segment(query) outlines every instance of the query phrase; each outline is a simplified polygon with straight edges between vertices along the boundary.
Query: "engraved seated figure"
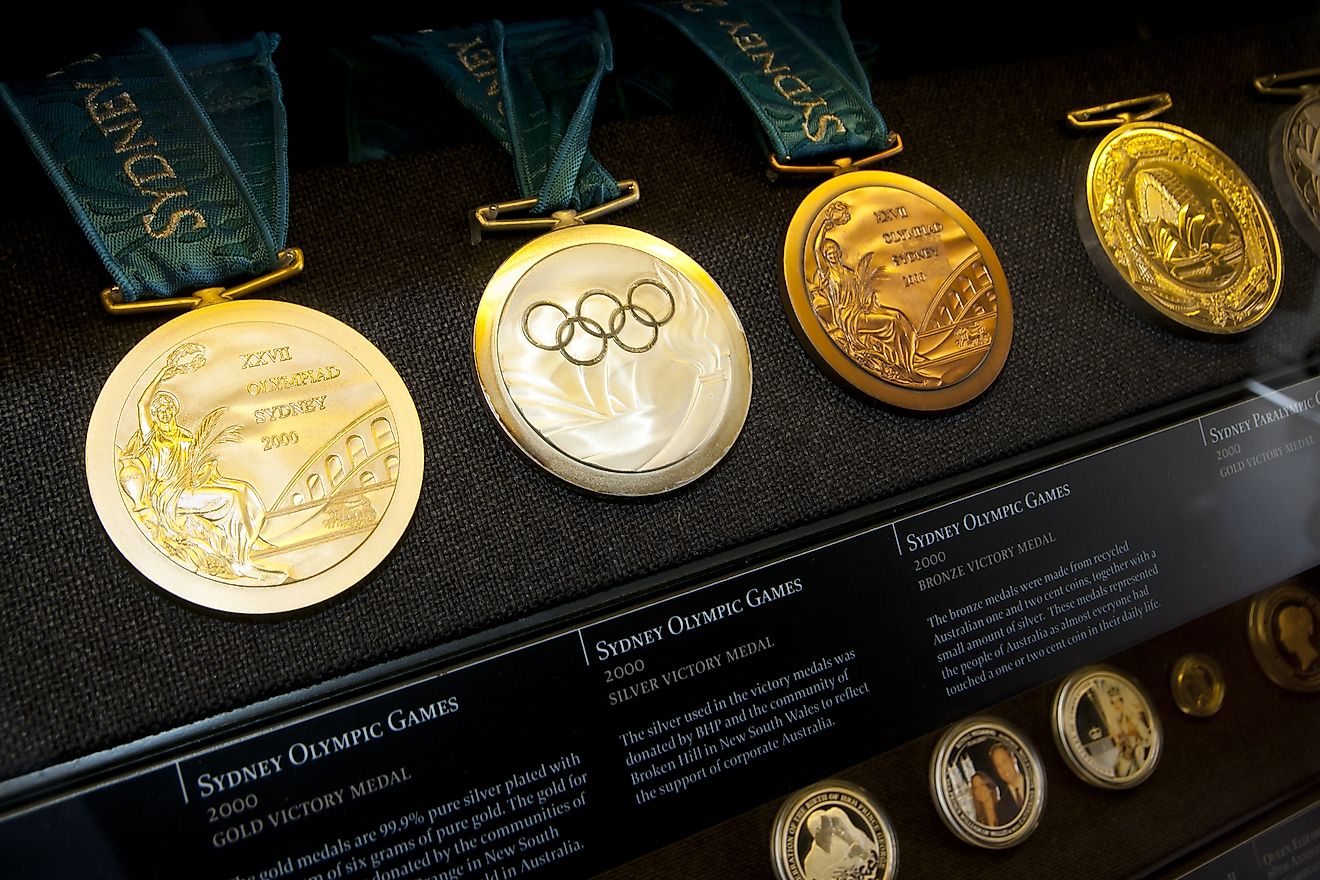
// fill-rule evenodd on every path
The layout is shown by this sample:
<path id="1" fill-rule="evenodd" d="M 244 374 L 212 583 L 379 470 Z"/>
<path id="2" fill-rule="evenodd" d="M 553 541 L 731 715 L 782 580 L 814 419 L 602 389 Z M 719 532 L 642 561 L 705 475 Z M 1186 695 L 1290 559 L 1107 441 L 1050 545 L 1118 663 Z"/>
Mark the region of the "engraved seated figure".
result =
<path id="1" fill-rule="evenodd" d="M 880 303 L 878 287 L 882 277 L 882 267 L 871 268 L 873 252 L 865 253 L 855 267 L 847 266 L 840 243 L 825 235 L 831 227 L 826 223 L 818 234 L 816 249 L 817 268 L 811 289 L 813 308 L 832 338 L 840 345 L 848 356 L 864 367 L 888 379 L 898 379 L 906 384 L 925 385 L 929 380 L 918 372 L 917 333 L 910 319 L 902 311 Z"/>
<path id="2" fill-rule="evenodd" d="M 266 584 L 286 581 L 288 572 L 254 563 L 252 552 L 271 546 L 259 536 L 266 519 L 265 507 L 253 485 L 221 474 L 213 449 L 215 445 L 240 440 L 238 425 L 214 430 L 225 408 L 218 408 L 202 419 L 196 434 L 177 424 L 180 402 L 177 396 L 159 386 L 177 375 L 194 372 L 206 363 L 201 346 L 182 346 L 172 352 L 166 364 L 148 384 L 138 403 L 138 430 L 119 454 L 119 480 L 134 516 L 146 527 L 153 540 L 168 554 L 209 576 L 226 579 L 252 578 Z"/>

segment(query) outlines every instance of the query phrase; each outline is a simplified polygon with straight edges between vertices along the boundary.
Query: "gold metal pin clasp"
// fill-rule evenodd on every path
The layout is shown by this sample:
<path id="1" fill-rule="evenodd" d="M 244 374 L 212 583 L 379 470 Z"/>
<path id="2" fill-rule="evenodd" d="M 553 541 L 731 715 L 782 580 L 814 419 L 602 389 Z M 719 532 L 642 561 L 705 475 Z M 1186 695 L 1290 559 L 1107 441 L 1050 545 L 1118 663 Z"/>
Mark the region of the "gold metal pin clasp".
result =
<path id="1" fill-rule="evenodd" d="M 885 149 L 866 157 L 856 160 L 846 157 L 841 157 L 826 164 L 798 164 L 788 160 L 781 160 L 772 153 L 769 157 L 768 177 L 773 180 L 782 174 L 801 175 L 819 175 L 835 176 L 849 171 L 861 169 L 901 153 L 905 147 L 902 138 L 898 132 L 890 132 L 888 143 Z"/>
<path id="2" fill-rule="evenodd" d="M 1117 126 L 1151 119 L 1170 109 L 1173 104 L 1170 94 L 1165 91 L 1149 95 L 1071 111 L 1067 114 L 1066 119 L 1069 125 L 1080 130 Z"/>
<path id="3" fill-rule="evenodd" d="M 544 217 L 519 217 L 507 218 L 503 215 L 529 210 L 537 204 L 538 198 L 531 197 L 490 204 L 475 209 L 470 216 L 470 225 L 473 245 L 480 241 L 483 232 L 544 232 L 581 225 L 637 203 L 640 199 L 640 187 L 636 180 L 619 180 L 618 185 L 621 195 L 611 200 L 583 211 L 561 210 Z"/>
<path id="4" fill-rule="evenodd" d="M 305 264 L 303 252 L 298 247 L 288 247 L 278 252 L 279 266 L 264 274 L 230 287 L 212 287 L 199 290 L 191 294 L 172 297 L 147 299 L 132 302 L 123 302 L 120 287 L 114 286 L 103 290 L 100 296 L 104 308 L 111 313 L 146 313 L 190 309 L 230 301 L 276 284 L 301 272 Z"/>
<path id="5" fill-rule="evenodd" d="M 1320 89 L 1320 68 L 1312 68 L 1285 73 L 1259 76 L 1252 81 L 1257 93 L 1270 96 L 1301 96 Z"/>

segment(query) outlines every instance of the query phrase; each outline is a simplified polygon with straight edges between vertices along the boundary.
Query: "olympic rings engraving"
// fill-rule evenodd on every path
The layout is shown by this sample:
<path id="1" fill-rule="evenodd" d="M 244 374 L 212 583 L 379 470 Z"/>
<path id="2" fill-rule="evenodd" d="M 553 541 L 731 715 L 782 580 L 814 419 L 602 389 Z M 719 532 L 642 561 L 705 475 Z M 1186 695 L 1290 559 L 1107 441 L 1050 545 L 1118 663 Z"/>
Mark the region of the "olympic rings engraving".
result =
<path id="1" fill-rule="evenodd" d="M 658 280 L 647 278 L 633 283 L 622 300 L 611 292 L 599 288 L 588 290 L 579 297 L 572 314 L 564 307 L 551 301 L 538 301 L 528 306 L 522 317 L 521 325 L 524 336 L 533 346 L 546 351 L 557 351 L 572 364 L 582 367 L 595 365 L 604 359 L 611 341 L 623 351 L 638 354 L 649 351 L 658 341 L 660 329 L 674 317 L 677 303 L 672 292 Z M 536 338 L 529 323 L 535 311 L 548 307 L 561 316 L 550 343 Z M 634 301 L 637 290 L 649 286 L 658 289 L 668 301 L 668 307 L 663 316 L 658 316 L 650 309 Z M 579 330 L 588 336 L 600 340 L 600 350 L 593 357 L 583 358 L 572 355 L 568 349 Z M 631 320 L 650 331 L 648 340 L 642 345 L 630 345 L 619 338 Z M 582 314 L 584 307 L 594 298 L 602 298 L 614 304 L 604 321 Z"/>

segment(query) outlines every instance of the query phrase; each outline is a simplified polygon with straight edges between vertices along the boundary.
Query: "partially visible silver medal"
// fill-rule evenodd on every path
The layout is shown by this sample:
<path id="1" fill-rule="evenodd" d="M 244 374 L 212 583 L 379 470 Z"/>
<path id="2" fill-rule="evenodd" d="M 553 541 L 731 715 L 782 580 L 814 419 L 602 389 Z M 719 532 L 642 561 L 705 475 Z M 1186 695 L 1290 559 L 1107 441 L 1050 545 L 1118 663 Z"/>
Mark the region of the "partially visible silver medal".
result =
<path id="1" fill-rule="evenodd" d="M 1320 68 L 1259 77 L 1254 82 L 1257 91 L 1264 95 L 1301 97 L 1300 101 L 1280 117 L 1271 132 L 1268 150 L 1271 177 L 1276 193 L 1296 231 L 1312 250 L 1320 253 Z"/>

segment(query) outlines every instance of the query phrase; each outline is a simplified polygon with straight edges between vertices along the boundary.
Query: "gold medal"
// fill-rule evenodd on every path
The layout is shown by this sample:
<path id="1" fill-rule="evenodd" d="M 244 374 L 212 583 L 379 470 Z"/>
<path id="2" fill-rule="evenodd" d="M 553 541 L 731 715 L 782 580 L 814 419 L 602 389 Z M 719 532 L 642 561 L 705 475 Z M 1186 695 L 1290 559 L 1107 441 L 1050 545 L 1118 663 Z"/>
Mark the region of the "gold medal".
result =
<path id="1" fill-rule="evenodd" d="M 635 229 L 597 224 L 572 226 L 547 233 L 521 247 L 494 273 L 479 304 L 473 339 L 474 358 L 483 393 L 500 426 L 525 455 L 557 477 L 590 493 L 640 497 L 665 492 L 694 481 L 717 463 L 732 446 L 747 416 L 751 387 L 750 358 L 742 326 L 720 287 L 695 261 L 666 242 Z"/>
<path id="2" fill-rule="evenodd" d="M 379 564 L 396 544 L 413 515 L 421 487 L 423 456 L 420 422 L 406 387 L 388 360 L 362 336 L 333 318 L 302 306 L 270 301 L 231 302 L 232 291 L 207 297 L 218 301 L 175 318 L 143 339 L 116 367 L 99 396 L 88 428 L 86 457 L 89 487 L 98 515 L 117 548 L 151 581 L 186 601 L 219 611 L 254 615 L 287 612 L 325 601 L 358 582 Z M 273 274 L 300 270 L 302 254 L 290 249 L 284 255 L 297 263 Z M 149 301 L 142 309 L 160 308 L 160 301 Z"/>
<path id="3" fill-rule="evenodd" d="M 1249 615 L 1249 639 L 1254 656 L 1264 672 L 1275 684 L 1290 690 L 1305 692 L 1320 692 L 1320 599 L 1297 581 L 1288 581 L 1257 595 L 1251 605 Z"/>
<path id="4" fill-rule="evenodd" d="M 1153 773 L 1162 752 L 1162 726 L 1149 696 L 1135 679 L 1112 667 L 1099 665 L 1083 668 L 1066 678 L 1057 691 L 1054 703 L 1054 737 L 1062 757 L 1079 778 L 1099 788 L 1122 789 L 1138 786 Z"/>
<path id="5" fill-rule="evenodd" d="M 1209 717 L 1218 713 L 1222 707 L 1226 689 L 1223 671 L 1218 662 L 1207 654 L 1193 653 L 1180 656 L 1172 668 L 1170 679 L 1171 691 L 1177 706 L 1184 714 L 1194 717 Z"/>
<path id="6" fill-rule="evenodd" d="M 794 214 L 784 243 L 784 304 L 796 335 L 821 369 L 846 388 L 891 405 L 916 410 L 941 410 L 963 405 L 983 392 L 998 376 L 1007 358 L 1012 336 L 1012 306 L 1004 271 L 986 236 L 954 202 L 930 186 L 896 173 L 860 170 L 834 176 L 811 192 Z"/>
<path id="7" fill-rule="evenodd" d="M 785 800 L 776 818 L 771 837 L 771 857 L 778 880 L 815 880 L 819 878 L 855 878 L 859 880 L 892 880 L 897 870 L 898 854 L 896 839 L 888 817 L 865 790 L 841 780 L 827 780 L 798 791 Z"/>
<path id="8" fill-rule="evenodd" d="M 1272 182 L 1286 213 L 1299 235 L 1313 250 L 1320 252 L 1320 68 L 1256 78 L 1254 85 L 1261 94 L 1275 96 L 1296 96 L 1302 99 L 1278 120 L 1270 136 L 1269 157 Z"/>
<path id="9" fill-rule="evenodd" d="M 1067 116 L 1070 123 L 1080 129 L 1116 126 L 1097 146 L 1086 169 L 1083 197 L 1078 200 L 1078 225 L 1089 254 L 1106 282 L 1124 298 L 1146 304 L 1160 320 L 1208 334 L 1238 333 L 1254 327 L 1269 315 L 1279 296 L 1282 279 L 1282 259 L 1277 231 L 1258 191 L 1238 166 L 1214 145 L 1188 130 L 1149 120 L 1173 105 L 1166 93 L 1074 111 Z"/>
<path id="10" fill-rule="evenodd" d="M 1043 811 L 1046 791 L 1044 769 L 1038 753 L 1023 733 L 1004 720 L 987 715 L 967 719 L 949 728 L 938 742 L 930 767 L 930 787 L 937 811 L 947 827 L 963 841 L 989 849 L 1004 849 L 1018 845 L 1037 828 Z"/>

